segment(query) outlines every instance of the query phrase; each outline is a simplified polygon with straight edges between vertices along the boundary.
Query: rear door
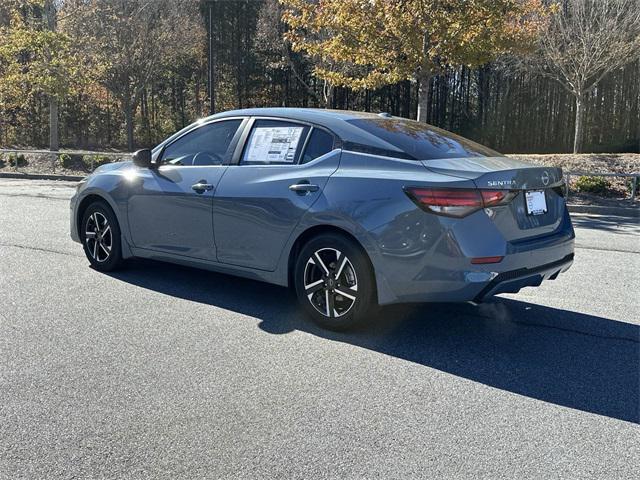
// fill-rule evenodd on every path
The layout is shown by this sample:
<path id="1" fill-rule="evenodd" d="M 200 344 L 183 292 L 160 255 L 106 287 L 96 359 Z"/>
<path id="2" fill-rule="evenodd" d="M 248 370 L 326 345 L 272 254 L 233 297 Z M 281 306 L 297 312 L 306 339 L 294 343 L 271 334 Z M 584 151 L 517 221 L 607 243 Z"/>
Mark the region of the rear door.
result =
<path id="1" fill-rule="evenodd" d="M 285 120 L 255 119 L 250 129 L 242 151 L 235 163 L 229 166 L 216 191 L 213 204 L 214 237 L 217 248 L 217 258 L 219 262 L 271 271 L 275 269 L 285 244 L 303 215 L 320 196 L 329 177 L 339 166 L 340 150 L 333 148 L 335 140 L 332 134 L 320 128 Z"/>
<path id="2" fill-rule="evenodd" d="M 230 160 L 230 156 L 239 136 L 243 119 L 231 119 L 206 124 L 195 129 L 178 138 L 166 146 L 160 156 L 158 168 L 143 170 L 133 183 L 128 201 L 128 219 L 134 247 L 208 260 L 216 260 L 212 215 L 212 202 L 214 191 Z"/>

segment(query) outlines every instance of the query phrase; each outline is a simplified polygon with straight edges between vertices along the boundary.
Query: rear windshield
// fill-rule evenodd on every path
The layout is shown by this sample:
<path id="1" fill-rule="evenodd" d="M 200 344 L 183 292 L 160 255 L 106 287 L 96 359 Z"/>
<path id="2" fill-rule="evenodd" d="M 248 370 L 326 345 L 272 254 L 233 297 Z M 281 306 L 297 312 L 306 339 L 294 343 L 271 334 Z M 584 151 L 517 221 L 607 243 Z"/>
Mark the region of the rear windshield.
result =
<path id="1" fill-rule="evenodd" d="M 346 120 L 351 124 L 371 134 L 400 149 L 410 158 L 416 160 L 429 160 L 453 158 L 484 157 L 494 157 L 503 155 L 491 149 L 449 132 L 427 124 L 404 119 L 390 118 L 371 119 L 367 118 Z M 389 151 L 389 156 L 399 156 L 407 158 L 403 155 L 395 155 Z"/>

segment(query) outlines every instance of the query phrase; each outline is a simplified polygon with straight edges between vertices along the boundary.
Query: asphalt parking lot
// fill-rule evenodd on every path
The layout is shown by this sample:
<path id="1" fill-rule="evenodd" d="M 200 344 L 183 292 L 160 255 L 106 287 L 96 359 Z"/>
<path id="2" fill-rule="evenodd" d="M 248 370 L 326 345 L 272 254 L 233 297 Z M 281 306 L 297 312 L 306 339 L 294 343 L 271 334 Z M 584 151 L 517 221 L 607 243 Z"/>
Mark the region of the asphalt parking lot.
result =
<path id="1" fill-rule="evenodd" d="M 108 275 L 94 271 L 68 233 L 70 184 L 42 181 L 0 180 L 0 479 L 116 478 L 636 478 L 640 467 L 639 403 L 640 399 L 640 227 L 635 219 L 576 216 L 577 246 L 574 267 L 557 280 L 477 307 L 465 304 L 414 305 L 388 308 L 364 330 L 346 334 L 327 333 L 307 324 L 286 289 L 233 277 L 147 261 L 133 261 L 126 270 Z"/>

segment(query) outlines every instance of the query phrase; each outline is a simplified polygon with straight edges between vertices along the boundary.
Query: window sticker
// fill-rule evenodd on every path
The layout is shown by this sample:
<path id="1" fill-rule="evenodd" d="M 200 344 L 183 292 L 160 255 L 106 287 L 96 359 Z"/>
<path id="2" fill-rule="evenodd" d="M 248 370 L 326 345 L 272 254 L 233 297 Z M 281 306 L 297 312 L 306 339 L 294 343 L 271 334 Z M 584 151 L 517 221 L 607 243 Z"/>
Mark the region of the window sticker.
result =
<path id="1" fill-rule="evenodd" d="M 244 161 L 266 163 L 277 162 L 294 163 L 296 150 L 304 129 L 304 127 L 257 127 L 252 133 L 246 156 Z"/>

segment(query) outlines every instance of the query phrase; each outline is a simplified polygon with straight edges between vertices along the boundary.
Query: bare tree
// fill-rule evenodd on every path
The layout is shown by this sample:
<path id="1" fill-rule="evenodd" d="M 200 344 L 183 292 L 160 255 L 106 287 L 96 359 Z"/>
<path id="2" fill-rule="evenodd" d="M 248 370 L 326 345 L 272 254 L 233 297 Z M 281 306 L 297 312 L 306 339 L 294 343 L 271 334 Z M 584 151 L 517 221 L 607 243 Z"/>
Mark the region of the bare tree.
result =
<path id="1" fill-rule="evenodd" d="M 575 99 L 574 153 L 582 152 L 584 139 L 585 96 L 595 88 L 605 75 L 640 57 L 640 0 L 564 0 L 550 20 L 548 31 L 541 36 L 539 52 L 530 64 L 538 73 L 558 81 Z"/>
<path id="2" fill-rule="evenodd" d="M 78 13 L 68 19 L 66 27 L 76 36 L 79 43 L 85 44 L 86 56 L 96 58 L 95 67 L 99 72 L 100 81 L 118 100 L 124 114 L 128 150 L 134 150 L 134 119 L 144 90 L 163 67 L 169 67 L 200 43 L 203 28 L 198 16 L 198 0 L 74 0 Z"/>
<path id="3" fill-rule="evenodd" d="M 304 89 L 305 93 L 311 97 L 316 103 L 320 103 L 317 93 L 309 84 L 308 65 L 308 59 L 302 55 L 292 51 L 291 44 L 284 37 L 287 27 L 282 18 L 284 8 L 278 0 L 265 0 L 258 12 L 255 36 L 253 45 L 258 56 L 268 70 L 272 72 L 282 71 L 286 73 L 290 72 Z M 285 101 L 282 106 L 287 106 Z"/>

